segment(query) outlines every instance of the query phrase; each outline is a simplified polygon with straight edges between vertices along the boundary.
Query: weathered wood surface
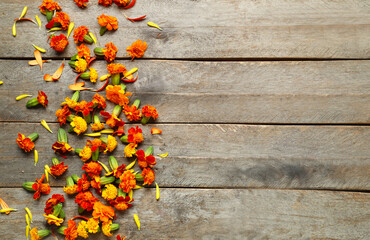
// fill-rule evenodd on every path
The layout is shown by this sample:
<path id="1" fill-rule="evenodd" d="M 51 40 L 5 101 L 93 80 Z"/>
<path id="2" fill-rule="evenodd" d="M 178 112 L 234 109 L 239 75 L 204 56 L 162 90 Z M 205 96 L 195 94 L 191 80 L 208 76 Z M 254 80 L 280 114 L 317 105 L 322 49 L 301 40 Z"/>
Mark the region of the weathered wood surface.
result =
<path id="1" fill-rule="evenodd" d="M 169 152 L 168 158 L 157 157 L 156 174 L 156 181 L 163 186 L 172 187 L 263 187 L 272 188 L 343 189 L 370 190 L 370 155 L 368 144 L 370 137 L 370 127 L 338 127 L 316 126 L 260 126 L 238 125 L 188 125 L 166 124 L 156 126 L 163 130 L 163 134 L 151 136 L 150 131 L 151 125 L 143 126 L 144 142 L 141 148 L 153 145 L 155 154 Z M 0 186 L 5 187 L 19 187 L 24 181 L 33 181 L 41 176 L 45 164 L 51 165 L 51 157 L 56 156 L 51 148 L 57 137 L 56 134 L 48 133 L 40 124 L 20 123 L 0 123 L 0 174 L 2 178 Z M 38 132 L 40 136 L 36 143 L 40 160 L 36 167 L 33 166 L 34 160 L 33 153 L 27 154 L 16 145 L 15 141 L 18 132 L 28 135 L 33 132 Z M 81 176 L 82 161 L 76 156 L 71 156 L 65 161 L 70 167 L 66 175 L 77 174 Z M 69 142 L 73 148 L 82 148 L 86 143 L 87 137 L 79 137 L 69 134 Z M 119 144 L 117 148 L 112 154 L 118 159 L 120 164 L 129 163 L 123 156 L 124 144 Z M 65 176 L 58 180 L 52 180 L 52 186 L 65 186 Z M 101 154 L 100 160 L 108 165 L 108 156 Z M 50 126 L 55 133 L 58 127 L 55 123 Z M 127 129 L 133 125 L 124 127 Z"/>
<path id="2" fill-rule="evenodd" d="M 155 189 L 137 190 L 134 194 L 134 206 L 123 213 L 119 213 L 116 222 L 122 227 L 115 234 L 126 235 L 127 239 L 287 239 L 369 239 L 370 209 L 368 205 L 370 198 L 370 193 L 333 192 L 319 191 L 260 190 L 222 189 L 168 189 L 162 188 L 160 201 L 155 201 Z M 11 207 L 18 208 L 19 212 L 12 213 L 6 217 L 3 213 L 0 217 L 0 236 L 2 240 L 23 239 L 25 230 L 24 207 L 29 207 L 33 213 L 34 219 L 33 227 L 45 228 L 45 221 L 42 215 L 46 199 L 51 196 L 44 196 L 38 201 L 32 201 L 32 194 L 20 189 L 1 188 L 0 195 Z M 77 215 L 77 205 L 68 200 L 64 207 L 67 219 Z M 135 213 L 139 215 L 141 224 L 141 231 L 137 230 L 132 215 Z M 101 233 L 90 239 L 103 239 Z M 62 193 L 61 189 L 53 189 L 51 193 Z M 63 238 L 59 235 L 59 239 Z"/>
<path id="3" fill-rule="evenodd" d="M 178 122 L 251 123 L 370 123 L 370 71 L 370 61 L 278 62 L 203 62 L 181 61 L 139 61 L 131 62 L 122 60 L 118 62 L 126 65 L 128 69 L 135 67 L 139 67 L 139 80 L 133 84 L 128 84 L 128 91 L 134 93 L 131 99 L 140 98 L 143 105 L 149 104 L 157 107 L 160 115 L 158 123 Z M 38 122 L 43 119 L 49 122 L 56 122 L 55 113 L 66 96 L 71 97 L 73 92 L 67 86 L 73 83 L 76 75 L 67 64 L 59 82 L 45 82 L 38 66 L 28 66 L 27 61 L 20 61 L 0 60 L 0 70 L 4 83 L 0 88 L 0 121 L 17 121 Z M 37 95 L 37 90 L 42 90 L 49 96 L 49 106 L 45 109 L 38 109 L 26 110 L 25 105 L 26 99 L 16 102 L 15 97 L 21 94 L 28 94 Z M 58 60 L 44 64 L 44 73 L 53 74 L 62 62 Z M 100 76 L 107 73 L 105 61 L 96 61 L 93 65 L 97 70 Z M 90 102 L 94 93 L 86 91 L 80 94 L 82 99 Z M 98 81 L 97 85 L 87 84 L 97 89 L 105 83 Z M 108 111 L 111 111 L 113 105 L 109 105 Z"/>
<path id="4" fill-rule="evenodd" d="M 81 10 L 72 1 L 60 0 L 60 4 L 65 12 L 69 14 L 76 26 L 85 25 L 97 36 L 99 31 L 99 26 L 96 18 L 102 13 L 118 17 L 119 29 L 114 33 L 108 33 L 99 38 L 99 44 L 103 45 L 112 40 L 119 48 L 118 57 L 126 57 L 125 48 L 138 38 L 148 41 L 148 50 L 145 55 L 146 58 L 174 58 L 178 59 L 191 58 L 347 58 L 369 58 L 370 54 L 369 44 L 370 40 L 370 1 L 356 0 L 339 0 L 333 1 L 312 0 L 306 1 L 296 0 L 292 1 L 278 0 L 255 1 L 201 0 L 197 1 L 183 0 L 176 0 L 138 1 L 134 8 L 124 11 L 114 6 L 107 8 L 97 5 L 96 1 L 89 3 L 87 9 Z M 42 24 L 46 25 L 46 18 L 38 11 L 39 1 L 3 0 L 0 2 L 1 24 L 0 28 L 2 49 L 0 53 L 0 57 L 33 57 L 33 44 L 48 48 L 46 41 L 48 33 L 43 28 L 41 32 L 37 26 L 28 22 L 17 24 L 17 38 L 12 37 L 12 20 L 19 17 L 24 5 L 29 5 L 27 16 L 33 18 L 36 13 L 42 17 Z M 123 13 L 133 17 L 146 14 L 149 21 L 155 22 L 163 28 L 163 32 L 146 26 L 146 21 L 133 24 L 124 18 Z M 72 56 L 75 52 L 75 45 L 71 36 L 70 44 L 64 53 L 58 56 Z M 51 49 L 45 56 L 56 56 Z"/>

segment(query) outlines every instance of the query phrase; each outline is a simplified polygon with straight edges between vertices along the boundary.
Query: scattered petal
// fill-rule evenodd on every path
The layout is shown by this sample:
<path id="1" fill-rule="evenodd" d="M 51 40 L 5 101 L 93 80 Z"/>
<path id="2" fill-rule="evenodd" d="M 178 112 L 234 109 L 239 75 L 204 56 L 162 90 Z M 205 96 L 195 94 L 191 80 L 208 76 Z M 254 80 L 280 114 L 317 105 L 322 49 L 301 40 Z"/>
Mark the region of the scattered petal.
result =
<path id="1" fill-rule="evenodd" d="M 16 35 L 16 22 L 14 22 L 12 29 L 12 33 L 15 38 Z"/>
<path id="2" fill-rule="evenodd" d="M 156 187 L 156 199 L 159 200 L 160 196 L 160 191 L 159 187 L 157 183 L 155 183 Z"/>
<path id="3" fill-rule="evenodd" d="M 64 59 L 62 63 L 62 64 L 52 76 L 52 79 L 56 81 L 57 79 L 58 81 L 61 76 L 63 71 L 64 65 Z"/>
<path id="4" fill-rule="evenodd" d="M 42 59 L 40 51 L 36 49 L 34 52 L 34 55 L 38 64 L 40 66 L 41 72 L 42 70 Z"/>
<path id="5" fill-rule="evenodd" d="M 134 68 L 133 68 L 130 70 L 126 72 L 125 72 L 123 77 L 125 78 L 130 75 L 131 75 L 137 71 L 139 69 L 136 67 Z"/>
<path id="6" fill-rule="evenodd" d="M 17 211 L 17 209 L 8 208 L 6 209 L 2 209 L 1 208 L 0 213 L 5 213 L 15 211 Z"/>
<path id="7" fill-rule="evenodd" d="M 43 53 L 47 52 L 46 51 L 46 50 L 33 44 L 31 45 L 35 46 L 33 47 Z"/>
<path id="8" fill-rule="evenodd" d="M 112 74 L 108 74 L 104 75 L 100 77 L 100 81 L 104 81 L 108 79 L 111 75 Z"/>
<path id="9" fill-rule="evenodd" d="M 168 153 L 163 153 L 165 154 L 158 154 L 159 157 L 164 158 L 168 156 Z"/>
<path id="10" fill-rule="evenodd" d="M 15 22 L 24 21 L 29 21 L 37 25 L 37 23 L 33 20 L 29 18 L 17 18 L 19 19 L 14 19 Z"/>
<path id="11" fill-rule="evenodd" d="M 39 17 L 37 16 L 39 15 L 35 15 L 35 18 L 39 26 L 39 29 L 41 29 L 41 21 Z"/>
<path id="12" fill-rule="evenodd" d="M 33 95 L 20 95 L 16 97 L 16 99 L 17 101 L 27 97 L 31 97 Z"/>
<path id="13" fill-rule="evenodd" d="M 163 131 L 157 128 L 153 127 L 151 130 L 151 134 L 153 135 L 157 134 L 161 134 L 162 132 Z"/>
<path id="14" fill-rule="evenodd" d="M 102 134 L 113 134 L 114 130 L 112 129 L 105 129 L 99 132 Z"/>
<path id="15" fill-rule="evenodd" d="M 137 214 L 134 214 L 133 216 L 136 224 L 138 228 L 139 231 L 140 229 L 140 223 L 139 218 Z"/>
<path id="16" fill-rule="evenodd" d="M 3 81 L 0 81 L 0 85 L 4 84 L 3 83 Z"/>
<path id="17" fill-rule="evenodd" d="M 156 24 L 152 22 L 147 22 L 147 24 L 148 26 L 156 28 L 160 30 L 161 31 L 163 30 Z"/>
<path id="18" fill-rule="evenodd" d="M 0 205 L 2 209 L 9 209 L 9 207 L 4 200 L 0 198 Z M 11 211 L 7 212 L 4 213 L 8 214 L 11 213 L 9 212 Z"/>
<path id="19" fill-rule="evenodd" d="M 44 126 L 50 133 L 54 133 L 52 131 L 45 120 L 42 120 L 41 122 L 42 126 Z"/>
<path id="20" fill-rule="evenodd" d="M 76 84 L 69 85 L 69 88 L 74 91 L 76 91 L 89 90 L 89 88 L 82 87 L 85 85 L 85 82 L 80 82 L 78 83 L 74 83 Z"/>
<path id="21" fill-rule="evenodd" d="M 136 161 L 135 159 L 133 162 L 128 165 L 127 165 L 125 169 L 128 170 L 130 169 L 135 165 Z"/>
<path id="22" fill-rule="evenodd" d="M 26 206 L 25 210 L 27 213 L 31 221 L 31 223 L 33 223 L 32 216 L 32 214 L 29 208 L 27 207 Z"/>
<path id="23" fill-rule="evenodd" d="M 34 165 L 35 167 L 38 161 L 38 152 L 35 148 L 34 153 L 35 163 Z"/>
<path id="24" fill-rule="evenodd" d="M 74 22 L 71 22 L 68 27 L 67 39 L 69 37 L 70 35 L 70 34 L 74 28 L 75 25 Z"/>
<path id="25" fill-rule="evenodd" d="M 27 63 L 31 66 L 39 65 L 38 64 L 38 62 L 36 60 L 32 60 Z M 42 60 L 43 63 L 50 62 L 52 61 L 50 60 Z"/>
<path id="26" fill-rule="evenodd" d="M 19 19 L 24 17 L 27 11 L 27 6 L 25 6 L 19 18 Z"/>
<path id="27" fill-rule="evenodd" d="M 49 74 L 45 74 L 44 76 L 44 80 L 47 81 L 54 81 L 53 77 L 50 75 Z"/>
<path id="28" fill-rule="evenodd" d="M 90 37 L 92 38 L 96 46 L 97 43 L 97 40 L 93 33 L 91 32 L 89 32 Z"/>
<path id="29" fill-rule="evenodd" d="M 97 137 L 101 136 L 101 133 L 100 132 L 96 132 L 96 133 L 85 134 L 83 135 L 93 137 Z"/>

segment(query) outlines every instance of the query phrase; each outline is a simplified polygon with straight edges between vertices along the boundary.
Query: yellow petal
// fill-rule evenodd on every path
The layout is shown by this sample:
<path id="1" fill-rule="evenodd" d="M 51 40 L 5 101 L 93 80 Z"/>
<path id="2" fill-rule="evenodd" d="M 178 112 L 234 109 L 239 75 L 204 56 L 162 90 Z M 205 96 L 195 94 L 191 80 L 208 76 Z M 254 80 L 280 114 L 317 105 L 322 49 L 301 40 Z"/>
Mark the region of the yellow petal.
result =
<path id="1" fill-rule="evenodd" d="M 134 189 L 133 187 L 134 190 L 144 188 L 142 186 L 136 185 L 135 185 Z"/>
<path id="2" fill-rule="evenodd" d="M 27 207 L 26 206 L 25 210 L 27 213 L 31 221 L 31 223 L 33 223 L 32 218 L 32 214 L 29 208 Z"/>
<path id="3" fill-rule="evenodd" d="M 27 6 L 25 6 L 19 18 L 19 19 L 25 16 L 25 15 L 27 11 Z"/>
<path id="4" fill-rule="evenodd" d="M 147 24 L 148 26 L 156 28 L 162 31 L 162 29 L 156 24 L 152 22 L 147 22 Z"/>
<path id="5" fill-rule="evenodd" d="M 56 176 L 54 176 L 51 172 L 51 170 L 49 166 L 47 165 L 45 165 L 45 170 L 54 178 L 56 178 Z"/>
<path id="6" fill-rule="evenodd" d="M 29 239 L 29 237 L 30 225 L 27 225 L 26 228 L 26 234 L 27 240 Z"/>
<path id="7" fill-rule="evenodd" d="M 46 51 L 46 50 L 33 44 L 31 45 L 35 46 L 33 47 L 43 53 L 47 52 Z"/>
<path id="8" fill-rule="evenodd" d="M 105 130 L 101 130 L 100 133 L 103 134 L 110 134 L 114 133 L 114 130 L 112 129 L 103 129 Z"/>
<path id="9" fill-rule="evenodd" d="M 14 22 L 12 29 L 12 33 L 15 38 L 16 35 L 16 22 Z"/>
<path id="10" fill-rule="evenodd" d="M 96 132 L 96 133 L 85 134 L 83 135 L 93 137 L 97 137 L 101 136 L 101 133 L 100 132 Z"/>
<path id="11" fill-rule="evenodd" d="M 34 152 L 35 162 L 34 166 L 36 166 L 36 165 L 38 161 L 38 152 L 35 148 Z"/>
<path id="12" fill-rule="evenodd" d="M 48 125 L 45 120 L 42 120 L 41 123 L 41 125 L 45 127 L 49 132 L 53 133 L 49 126 Z"/>
<path id="13" fill-rule="evenodd" d="M 140 229 L 140 223 L 139 218 L 137 214 L 133 214 L 134 219 L 136 224 L 138 228 L 139 231 Z"/>
<path id="14" fill-rule="evenodd" d="M 97 43 L 97 40 L 92 32 L 89 32 L 90 37 L 92 38 L 96 46 Z"/>
<path id="15" fill-rule="evenodd" d="M 159 200 L 160 196 L 160 192 L 159 187 L 157 183 L 155 183 L 156 187 L 156 199 Z"/>
<path id="16" fill-rule="evenodd" d="M 26 221 L 27 225 L 30 225 L 29 218 L 28 214 L 25 214 Z"/>
<path id="17" fill-rule="evenodd" d="M 45 171 L 46 181 L 49 182 L 49 174 L 47 170 L 45 168 L 44 173 Z"/>
<path id="18" fill-rule="evenodd" d="M 41 21 L 39 17 L 37 16 L 39 15 L 35 15 L 35 18 L 39 26 L 39 29 L 41 29 Z"/>
<path id="19" fill-rule="evenodd" d="M 98 162 L 104 169 L 108 174 L 110 172 L 108 167 L 103 163 L 99 161 Z"/>
<path id="20" fill-rule="evenodd" d="M 0 212 L 1 213 L 9 212 L 16 211 L 18 210 L 16 209 L 9 208 L 5 209 L 1 209 Z"/>
<path id="21" fill-rule="evenodd" d="M 136 161 L 135 159 L 133 162 L 128 165 L 127 165 L 125 169 L 128 170 L 130 169 L 135 165 Z"/>
<path id="22" fill-rule="evenodd" d="M 159 157 L 164 158 L 168 156 L 168 153 L 163 153 L 165 154 L 158 154 Z"/>
<path id="23" fill-rule="evenodd" d="M 74 28 L 75 25 L 74 22 L 71 22 L 68 27 L 67 39 L 68 37 L 69 39 L 70 34 Z"/>
<path id="24" fill-rule="evenodd" d="M 133 190 L 130 190 L 128 194 L 129 198 L 130 196 L 130 202 L 133 198 Z"/>
<path id="25" fill-rule="evenodd" d="M 125 73 L 124 74 L 124 78 L 128 77 L 127 76 L 131 75 L 137 71 L 139 69 L 136 67 L 134 68 L 133 68 Z"/>
<path id="26" fill-rule="evenodd" d="M 50 32 L 55 31 L 59 31 L 63 29 L 60 27 L 54 27 L 49 30 L 47 31 Z"/>
<path id="27" fill-rule="evenodd" d="M 3 81 L 0 81 L 0 85 L 4 84 L 3 83 Z"/>
<path id="28" fill-rule="evenodd" d="M 27 97 L 31 97 L 33 95 L 20 95 L 16 97 L 16 99 L 17 101 Z"/>
<path id="29" fill-rule="evenodd" d="M 104 81 L 108 79 L 107 78 L 111 76 L 111 74 L 107 74 L 105 75 L 104 75 L 100 77 L 100 81 Z"/>

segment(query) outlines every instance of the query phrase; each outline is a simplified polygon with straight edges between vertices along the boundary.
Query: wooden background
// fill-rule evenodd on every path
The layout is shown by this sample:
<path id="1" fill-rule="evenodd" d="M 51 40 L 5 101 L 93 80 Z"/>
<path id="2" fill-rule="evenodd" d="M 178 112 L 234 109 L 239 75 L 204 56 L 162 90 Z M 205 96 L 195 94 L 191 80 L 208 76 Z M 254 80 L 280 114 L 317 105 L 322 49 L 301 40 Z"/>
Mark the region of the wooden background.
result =
<path id="1" fill-rule="evenodd" d="M 62 8 L 78 26 L 85 25 L 97 36 L 99 47 L 111 41 L 118 47 L 118 61 L 129 68 L 138 66 L 140 79 L 127 87 L 142 103 L 157 106 L 160 116 L 156 122 L 143 127 L 145 142 L 142 147 L 154 146 L 155 154 L 169 152 L 168 158 L 158 158 L 156 167 L 157 181 L 161 188 L 161 200 L 155 201 L 155 188 L 135 191 L 134 207 L 118 215 L 117 222 L 121 224 L 120 234 L 130 239 L 370 239 L 370 126 L 370 2 L 365 0 L 264 0 L 260 1 L 244 0 L 138 0 L 134 8 L 123 11 L 114 6 L 107 8 L 97 5 L 97 1 L 90 1 L 87 9 L 81 10 L 72 1 L 60 0 Z M 42 57 L 54 60 L 44 65 L 44 72 L 26 63 L 34 57 L 32 43 L 48 49 L 47 32 L 28 22 L 17 23 L 17 38 L 11 36 L 12 20 L 18 17 L 24 6 L 28 6 L 27 18 L 39 15 L 44 26 L 46 20 L 37 9 L 42 1 L 0 0 L 0 38 L 2 47 L 0 53 L 0 80 L 5 82 L 0 88 L 0 197 L 20 212 L 0 216 L 0 239 L 23 239 L 25 230 L 24 207 L 28 206 L 34 214 L 34 226 L 42 228 L 46 225 L 42 214 L 47 195 L 34 202 L 31 194 L 20 188 L 21 184 L 39 177 L 54 155 L 50 144 L 56 140 L 56 134 L 48 133 L 39 123 L 45 119 L 56 133 L 57 127 L 55 113 L 64 97 L 73 95 L 67 86 L 73 82 L 76 75 L 67 65 L 59 82 L 47 83 L 42 78 L 45 73 L 53 74 L 64 58 L 68 59 L 76 52 L 72 37 L 66 51 L 60 55 L 49 49 Z M 25 154 L 15 143 L 18 131 L 27 135 L 36 131 L 41 135 L 36 144 L 41 158 L 37 166 L 33 167 L 33 154 Z M 42 89 L 49 97 L 49 107 L 29 110 L 25 108 L 26 99 L 16 102 L 15 97 L 21 94 L 35 94 Z M 143 59 L 130 62 L 126 56 L 125 48 L 139 38 L 148 42 L 148 49 Z M 119 30 L 98 37 L 99 26 L 96 19 L 102 13 L 118 17 Z M 146 21 L 134 24 L 124 19 L 123 12 L 129 16 L 140 16 L 147 13 L 148 19 L 164 28 L 162 32 L 146 26 Z M 82 162 L 74 155 L 65 161 L 70 167 L 66 175 L 81 174 Z M 71 197 L 65 205 L 68 219 L 77 214 L 77 207 Z M 79 149 L 86 143 L 86 137 L 69 136 L 71 145 Z M 52 193 L 60 193 L 66 177 L 56 181 L 51 179 Z M 105 61 L 100 60 L 93 63 L 100 76 L 106 74 Z M 114 154 L 121 163 L 128 163 L 122 156 L 124 146 L 120 144 Z M 142 230 L 138 232 L 132 217 L 136 212 L 141 220 Z M 163 135 L 150 136 L 151 126 L 162 128 Z M 81 100 L 90 100 L 94 93 L 82 92 Z M 98 88 L 104 83 L 98 82 L 94 87 Z M 101 160 L 107 164 L 107 155 Z M 103 239 L 99 234 L 93 239 Z"/>

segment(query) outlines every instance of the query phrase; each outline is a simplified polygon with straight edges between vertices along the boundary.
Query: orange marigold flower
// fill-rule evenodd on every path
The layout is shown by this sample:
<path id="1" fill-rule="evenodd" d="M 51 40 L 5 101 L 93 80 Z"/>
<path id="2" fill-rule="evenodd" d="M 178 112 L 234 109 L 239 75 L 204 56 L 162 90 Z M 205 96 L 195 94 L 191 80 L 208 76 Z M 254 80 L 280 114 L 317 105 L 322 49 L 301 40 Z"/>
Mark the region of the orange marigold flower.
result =
<path id="1" fill-rule="evenodd" d="M 92 188 L 94 188 L 98 194 L 101 194 L 101 189 L 100 176 L 96 175 L 92 176 L 90 176 L 92 179 L 90 183 Z"/>
<path id="2" fill-rule="evenodd" d="M 102 168 L 100 164 L 96 162 L 92 161 L 88 163 L 83 164 L 82 170 L 85 170 L 88 174 L 90 177 L 95 176 L 99 176 L 101 174 Z"/>
<path id="3" fill-rule="evenodd" d="M 130 171 L 126 171 L 120 176 L 121 182 L 119 186 L 123 191 L 127 193 L 136 186 L 136 182 L 135 175 Z"/>
<path id="4" fill-rule="evenodd" d="M 107 222 L 115 216 L 115 213 L 113 208 L 109 206 L 107 206 L 98 201 L 94 204 L 93 208 L 93 212 L 92 214 L 95 219 L 100 219 L 101 222 Z"/>
<path id="5" fill-rule="evenodd" d="M 44 107 L 46 107 L 48 103 L 47 95 L 42 91 L 38 91 L 38 94 L 37 99 L 40 104 Z"/>
<path id="6" fill-rule="evenodd" d="M 155 178 L 155 174 L 153 170 L 150 168 L 144 168 L 144 169 L 141 174 L 142 177 L 144 177 L 144 181 L 143 185 L 150 185 L 154 182 Z"/>
<path id="7" fill-rule="evenodd" d="M 85 161 L 89 160 L 92 156 L 92 151 L 90 147 L 89 146 L 85 146 L 79 154 L 79 155 L 81 158 L 81 160 L 85 162 Z"/>
<path id="8" fill-rule="evenodd" d="M 70 109 L 69 111 L 68 105 L 64 105 L 62 109 L 58 109 L 56 112 L 56 117 L 58 118 L 57 120 L 60 124 L 61 125 L 65 124 L 66 122 L 67 117 L 71 114 Z"/>
<path id="9" fill-rule="evenodd" d="M 111 230 L 112 220 L 108 220 L 110 221 L 104 222 L 102 224 L 102 230 L 103 234 L 109 237 L 112 236 Z"/>
<path id="10" fill-rule="evenodd" d="M 88 139 L 87 142 L 87 146 L 91 146 L 92 153 L 93 152 L 95 152 L 98 148 L 99 150 L 99 152 L 103 152 L 105 150 L 106 146 L 100 139 L 95 139 L 92 141 Z"/>
<path id="11" fill-rule="evenodd" d="M 93 207 L 96 202 L 99 201 L 90 191 L 85 191 L 87 192 L 80 192 L 77 196 L 76 194 L 75 203 L 76 203 L 82 208 L 85 210 L 89 211 L 93 210 Z"/>
<path id="12" fill-rule="evenodd" d="M 113 0 L 113 1 L 116 5 L 120 7 L 124 7 L 128 5 L 129 4 L 131 0 Z"/>
<path id="13" fill-rule="evenodd" d="M 81 73 L 86 71 L 87 67 L 87 63 L 85 59 L 81 58 L 78 57 L 78 58 L 77 62 L 76 60 L 74 66 L 76 67 L 74 68 L 77 72 Z"/>
<path id="14" fill-rule="evenodd" d="M 116 198 L 118 193 L 118 189 L 112 184 L 107 184 L 106 186 L 105 184 L 105 188 L 102 192 L 102 196 L 105 200 L 110 201 Z"/>
<path id="15" fill-rule="evenodd" d="M 107 112 L 103 111 L 101 111 L 100 114 L 102 115 L 106 122 L 106 124 L 112 128 L 116 127 L 116 126 L 120 127 L 118 126 L 123 126 L 125 123 L 115 115 L 113 113 L 112 115 Z"/>
<path id="16" fill-rule="evenodd" d="M 76 193 L 77 193 L 77 185 L 75 184 L 76 185 L 68 186 L 64 186 L 63 189 L 64 192 L 70 195 L 72 195 Z"/>
<path id="17" fill-rule="evenodd" d="M 82 133 L 84 133 L 87 129 L 87 124 L 84 118 L 77 116 L 76 115 L 73 119 L 72 123 L 71 121 L 71 126 L 73 127 L 73 131 L 79 135 Z"/>
<path id="18" fill-rule="evenodd" d="M 52 197 L 47 200 L 45 206 L 44 212 L 47 214 L 52 214 L 53 212 L 53 207 L 58 204 L 61 203 L 65 202 L 64 196 L 60 194 L 53 194 Z"/>
<path id="19" fill-rule="evenodd" d="M 45 177 L 44 173 L 40 179 L 36 179 L 36 182 L 32 185 L 32 189 L 36 191 L 33 197 L 35 200 L 40 198 L 41 194 L 49 194 L 50 192 L 50 187 L 48 183 L 42 183 Z"/>
<path id="20" fill-rule="evenodd" d="M 134 154 L 135 156 L 135 154 L 137 150 L 136 151 L 137 144 L 133 143 L 129 143 L 124 149 L 125 157 L 132 157 Z"/>
<path id="21" fill-rule="evenodd" d="M 127 105 L 129 102 L 128 96 L 129 96 L 133 95 L 129 92 L 126 92 L 125 94 L 125 90 L 122 89 L 120 85 L 108 85 L 106 88 L 106 98 L 110 101 L 121 106 Z"/>
<path id="22" fill-rule="evenodd" d="M 68 228 L 67 228 L 64 230 L 65 240 L 75 240 L 77 237 L 78 236 L 77 231 L 76 224 L 73 220 L 69 220 L 68 223 Z"/>
<path id="23" fill-rule="evenodd" d="M 125 105 L 124 108 L 124 112 L 126 116 L 129 121 L 140 121 L 142 116 L 140 111 L 137 107 L 133 105 L 130 107 L 129 105 Z"/>
<path id="24" fill-rule="evenodd" d="M 85 26 L 81 26 L 77 28 L 76 28 L 73 33 L 74 42 L 76 43 L 83 42 L 84 40 L 83 36 L 88 34 L 88 30 L 89 31 L 87 27 Z"/>
<path id="25" fill-rule="evenodd" d="M 142 131 L 137 125 L 136 128 L 133 127 L 128 130 L 128 139 L 127 137 L 128 142 L 136 144 L 140 143 L 144 140 L 143 138 Z"/>
<path id="26" fill-rule="evenodd" d="M 64 100 L 66 101 L 61 104 L 62 106 L 67 105 L 69 108 L 74 109 L 78 104 L 79 103 L 73 100 L 68 97 Z"/>
<path id="27" fill-rule="evenodd" d="M 141 109 L 142 115 L 144 115 L 146 117 L 152 117 L 154 120 L 159 116 L 155 107 L 147 105 L 145 106 Z"/>
<path id="28" fill-rule="evenodd" d="M 64 155 L 66 153 L 74 150 L 68 143 L 56 141 L 52 146 L 52 148 L 55 152 L 61 154 L 59 155 Z"/>
<path id="29" fill-rule="evenodd" d="M 119 177 L 124 173 L 122 172 L 126 171 L 125 169 L 126 165 L 124 164 L 121 165 L 117 167 L 118 168 L 113 171 L 113 175 L 117 178 L 121 178 Z"/>
<path id="30" fill-rule="evenodd" d="M 104 123 L 94 123 L 89 125 L 91 125 L 92 132 L 93 131 L 99 131 L 103 129 L 104 129 Z"/>
<path id="31" fill-rule="evenodd" d="M 121 237 L 120 235 L 117 235 L 117 240 L 125 240 L 125 236 Z"/>
<path id="32" fill-rule="evenodd" d="M 81 58 L 85 58 L 86 61 L 87 59 L 87 62 L 90 58 L 90 50 L 86 45 L 82 43 L 81 45 L 76 47 L 78 51 L 78 56 Z"/>
<path id="33" fill-rule="evenodd" d="M 145 156 L 145 152 L 142 150 L 137 150 L 136 154 L 139 166 L 141 169 L 149 167 L 151 167 L 156 164 L 155 159 L 155 157 L 153 155 Z"/>
<path id="34" fill-rule="evenodd" d="M 99 228 L 99 221 L 98 219 L 90 218 L 87 222 L 87 223 L 86 227 L 89 232 L 90 233 L 94 233 L 98 232 Z"/>
<path id="35" fill-rule="evenodd" d="M 83 8 L 84 8 L 88 5 L 85 4 L 89 2 L 89 0 L 74 0 L 74 1 L 78 7 Z"/>
<path id="36" fill-rule="evenodd" d="M 102 27 L 106 27 L 106 29 L 110 31 L 113 30 L 117 30 L 118 28 L 118 22 L 116 17 L 108 16 L 103 14 L 97 18 L 98 20 L 99 25 Z"/>
<path id="37" fill-rule="evenodd" d="M 50 44 L 51 48 L 59 52 L 63 52 L 65 48 L 68 44 L 69 43 L 66 36 L 63 34 L 59 34 L 61 35 L 54 35 L 51 37 Z"/>
<path id="38" fill-rule="evenodd" d="M 117 63 L 112 63 L 108 65 L 107 64 L 107 69 L 110 74 L 114 74 L 121 73 L 125 71 L 126 71 L 126 67 L 124 65 Z"/>
<path id="39" fill-rule="evenodd" d="M 67 16 L 69 15 L 63 12 L 57 12 L 55 17 L 53 19 L 55 23 L 58 23 L 62 26 L 60 27 L 64 30 L 67 30 L 69 26 L 70 20 L 69 16 Z"/>
<path id="40" fill-rule="evenodd" d="M 64 162 L 60 162 L 59 164 L 55 165 L 53 165 L 50 169 L 51 173 L 55 176 L 59 176 L 63 174 L 68 168 L 68 165 L 64 165 Z"/>
<path id="41" fill-rule="evenodd" d="M 36 226 L 35 228 L 33 228 L 30 232 L 31 240 L 39 240 L 42 238 L 38 235 L 38 231 Z"/>
<path id="42" fill-rule="evenodd" d="M 84 175 L 83 173 L 82 178 L 79 179 L 77 183 L 77 188 L 78 186 L 77 190 L 78 192 L 87 191 L 89 189 L 90 185 L 90 183 L 85 173 Z"/>
<path id="43" fill-rule="evenodd" d="M 87 103 L 86 101 L 82 101 L 73 109 L 77 112 L 80 112 L 85 116 L 89 114 L 89 113 L 93 111 L 93 107 L 94 103 L 92 102 Z"/>
<path id="44" fill-rule="evenodd" d="M 105 98 L 97 93 L 93 96 L 93 98 L 92 102 L 94 103 L 94 107 L 101 108 L 101 109 L 105 109 L 107 105 L 106 102 Z"/>
<path id="45" fill-rule="evenodd" d="M 61 10 L 61 7 L 57 4 L 59 3 L 52 1 L 54 0 L 44 0 L 40 6 L 39 7 L 40 11 L 43 12 L 56 10 L 58 10 L 56 11 Z"/>
<path id="46" fill-rule="evenodd" d="M 115 138 L 116 137 L 111 136 L 113 135 L 108 135 L 108 141 L 107 146 L 104 152 L 105 153 L 109 151 L 110 152 L 114 151 L 114 150 L 117 146 L 117 142 Z"/>
<path id="47" fill-rule="evenodd" d="M 129 203 L 135 200 L 133 198 L 131 201 L 129 196 L 124 197 L 120 196 L 115 199 L 116 200 L 110 201 L 110 205 L 111 205 L 117 209 L 118 210 L 125 210 L 132 206 L 133 205 Z"/>
<path id="48" fill-rule="evenodd" d="M 16 141 L 18 145 L 21 149 L 25 150 L 25 152 L 29 152 L 34 149 L 35 144 L 32 142 L 30 138 L 26 138 L 23 134 L 19 133 L 18 134 L 18 139 L 17 137 Z"/>
<path id="49" fill-rule="evenodd" d="M 111 6 L 112 2 L 112 0 L 99 0 L 98 3 L 99 4 L 105 6 L 103 7 L 107 7 Z"/>
<path id="50" fill-rule="evenodd" d="M 118 50 L 116 46 L 111 42 L 110 42 L 106 44 L 104 49 L 102 50 L 105 56 L 105 60 L 109 62 L 111 62 L 115 60 L 116 54 Z"/>
<path id="51" fill-rule="evenodd" d="M 78 236 L 85 238 L 85 239 L 88 238 L 87 223 L 86 221 L 81 221 L 78 225 L 77 230 Z"/>
<path id="52" fill-rule="evenodd" d="M 147 43 L 145 41 L 141 41 L 139 38 L 138 40 L 131 45 L 132 46 L 127 47 L 126 51 L 128 51 L 127 55 L 129 55 L 133 58 L 131 59 L 137 58 L 141 58 L 144 54 L 147 48 Z"/>

